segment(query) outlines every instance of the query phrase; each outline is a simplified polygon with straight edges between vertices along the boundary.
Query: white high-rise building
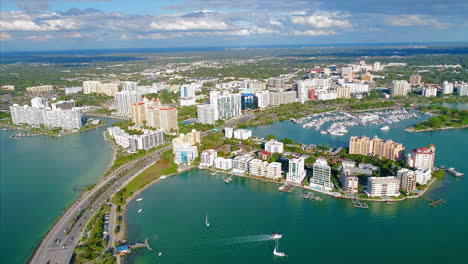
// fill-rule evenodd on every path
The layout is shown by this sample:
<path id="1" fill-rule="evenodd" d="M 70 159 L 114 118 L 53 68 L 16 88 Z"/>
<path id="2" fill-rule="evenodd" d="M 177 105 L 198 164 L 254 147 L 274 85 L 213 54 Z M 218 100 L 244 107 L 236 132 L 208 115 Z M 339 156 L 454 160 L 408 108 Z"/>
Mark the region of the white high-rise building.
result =
<path id="1" fill-rule="evenodd" d="M 217 151 L 213 149 L 207 149 L 209 150 L 205 150 L 201 153 L 200 160 L 200 165 L 203 166 L 210 167 L 214 166 L 214 161 L 217 157 Z"/>
<path id="2" fill-rule="evenodd" d="M 198 123 L 207 124 L 215 124 L 216 120 L 215 118 L 216 114 L 216 108 L 214 105 L 208 104 L 204 104 L 206 105 L 198 105 L 197 108 L 197 121 Z"/>
<path id="3" fill-rule="evenodd" d="M 233 159 L 232 166 L 234 172 L 240 173 L 244 173 L 249 171 L 249 165 L 250 161 L 254 158 L 251 155 L 247 154 L 243 155 L 237 156 Z"/>
<path id="4" fill-rule="evenodd" d="M 411 85 L 405 80 L 393 80 L 391 84 L 391 89 L 390 87 L 391 95 L 392 96 L 407 96 L 408 91 L 410 91 L 411 87 Z"/>
<path id="5" fill-rule="evenodd" d="M 47 101 L 46 99 L 40 97 L 36 97 L 32 99 L 31 100 L 31 107 L 36 108 L 43 108 L 48 106 Z"/>
<path id="6" fill-rule="evenodd" d="M 174 162 L 177 164 L 187 163 L 189 164 L 195 160 L 198 156 L 198 150 L 196 146 L 192 146 L 187 144 L 182 144 L 184 145 L 177 146 L 175 149 L 175 157 Z"/>
<path id="7" fill-rule="evenodd" d="M 325 159 L 317 159 L 313 166 L 313 175 L 310 184 L 310 186 L 318 187 L 322 187 L 326 189 L 326 190 L 330 190 L 334 187 L 332 182 L 331 181 L 331 167 L 330 167 Z"/>
<path id="8" fill-rule="evenodd" d="M 422 96 L 427 97 L 436 97 L 437 95 L 437 88 L 435 87 L 425 87 L 427 88 L 423 88 L 422 92 Z"/>
<path id="9" fill-rule="evenodd" d="M 388 177 L 368 177 L 367 187 L 365 193 L 370 197 L 386 197 L 399 196 L 400 181 L 395 177 L 392 176 Z"/>
<path id="10" fill-rule="evenodd" d="M 276 180 L 281 178 L 281 163 L 277 162 L 273 162 L 268 165 L 268 173 L 266 177 L 269 178 L 274 179 Z"/>
<path id="11" fill-rule="evenodd" d="M 83 92 L 83 87 L 79 86 L 75 86 L 77 87 L 68 87 L 64 88 L 65 95 L 76 94 L 80 92 Z"/>
<path id="12" fill-rule="evenodd" d="M 307 80 L 301 80 L 296 82 L 297 96 L 299 102 L 302 103 L 303 103 L 309 100 L 309 91 L 312 86 Z"/>
<path id="13" fill-rule="evenodd" d="M 404 168 L 401 169 L 397 171 L 397 178 L 400 182 L 400 189 L 407 193 L 409 193 L 413 192 L 416 188 L 416 181 L 417 183 L 416 175 L 415 171 Z"/>
<path id="14" fill-rule="evenodd" d="M 286 181 L 288 181 L 293 182 L 298 184 L 302 182 L 306 175 L 306 172 L 304 168 L 304 160 L 303 156 L 298 158 L 294 158 L 289 160 L 289 170 L 286 177 Z"/>
<path id="15" fill-rule="evenodd" d="M 232 133 L 234 133 L 234 129 L 230 127 L 225 127 L 224 131 L 225 133 L 225 137 L 228 138 L 233 138 L 234 134 Z"/>
<path id="16" fill-rule="evenodd" d="M 210 93 L 210 104 L 215 106 L 216 111 L 215 112 L 215 120 L 232 118 L 240 116 L 242 114 L 241 109 L 241 94 L 234 94 L 226 92 L 212 91 Z"/>
<path id="17" fill-rule="evenodd" d="M 449 81 L 444 81 L 442 87 L 442 94 L 446 95 L 447 94 L 452 94 L 454 89 L 454 85 L 453 84 L 448 82 Z"/>
<path id="18" fill-rule="evenodd" d="M 463 84 L 459 84 L 455 87 L 457 87 L 457 92 L 459 96 L 468 96 L 468 84 L 464 83 Z"/>
<path id="19" fill-rule="evenodd" d="M 180 97 L 188 97 L 190 98 L 195 97 L 195 86 L 188 84 L 183 84 L 185 85 L 181 85 L 179 89 L 180 93 Z"/>
<path id="20" fill-rule="evenodd" d="M 252 132 L 251 130 L 241 129 L 235 129 L 233 135 L 235 139 L 245 140 L 251 137 L 252 137 Z"/>
<path id="21" fill-rule="evenodd" d="M 130 90 L 124 90 L 126 91 L 117 92 L 116 95 L 116 106 L 117 114 L 128 116 L 131 114 L 133 104 L 138 102 L 141 100 L 141 96 L 138 91 Z"/>
<path id="22" fill-rule="evenodd" d="M 269 94 L 270 92 L 266 90 L 263 91 L 254 93 L 256 94 L 254 95 L 257 96 L 258 100 L 258 108 L 263 109 L 269 106 L 270 104 L 270 96 Z"/>
<path id="23" fill-rule="evenodd" d="M 416 171 L 415 169 L 416 178 L 416 182 L 421 185 L 426 185 L 429 180 L 430 180 L 432 175 L 431 173 L 431 169 L 417 169 Z"/>
<path id="24" fill-rule="evenodd" d="M 143 135 L 128 135 L 129 144 L 129 148 L 131 152 L 136 152 L 139 150 L 147 150 L 161 145 L 164 144 L 165 139 L 164 134 L 164 130 L 158 129 L 156 130 L 145 130 Z"/>
<path id="25" fill-rule="evenodd" d="M 233 167 L 233 160 L 229 158 L 217 157 L 214 161 L 214 167 L 217 169 L 226 170 L 224 171 L 231 170 Z"/>
<path id="26" fill-rule="evenodd" d="M 108 96 L 116 96 L 114 95 L 118 92 L 119 84 L 120 83 L 102 83 L 99 81 L 84 81 L 83 84 L 83 93 L 86 94 L 96 93 L 97 94 L 105 94 Z"/>
<path id="27" fill-rule="evenodd" d="M 284 144 L 285 143 L 274 140 L 271 140 L 265 143 L 265 150 L 271 153 L 283 153 L 284 149 Z"/>
<path id="28" fill-rule="evenodd" d="M 53 110 L 49 107 L 29 107 L 28 105 L 20 106 L 15 104 L 10 107 L 11 116 L 13 124 L 26 124 L 30 126 L 37 127 L 43 125 L 49 128 L 61 128 L 67 130 L 78 129 L 82 127 L 82 115 L 79 109 L 75 108 L 69 109 L 64 109 L 58 108 Z"/>
<path id="29" fill-rule="evenodd" d="M 122 90 L 123 91 L 137 91 L 138 87 L 138 82 L 125 81 L 120 83 Z"/>
<path id="30" fill-rule="evenodd" d="M 375 71 L 380 71 L 382 70 L 381 63 L 379 62 L 374 62 L 373 69 Z"/>
<path id="31" fill-rule="evenodd" d="M 436 149 L 434 145 L 431 145 L 427 148 L 423 147 L 416 149 L 411 149 L 407 157 L 407 164 L 412 167 L 414 168 L 421 169 L 428 169 L 432 170 L 434 165 L 435 157 L 435 153 Z"/>

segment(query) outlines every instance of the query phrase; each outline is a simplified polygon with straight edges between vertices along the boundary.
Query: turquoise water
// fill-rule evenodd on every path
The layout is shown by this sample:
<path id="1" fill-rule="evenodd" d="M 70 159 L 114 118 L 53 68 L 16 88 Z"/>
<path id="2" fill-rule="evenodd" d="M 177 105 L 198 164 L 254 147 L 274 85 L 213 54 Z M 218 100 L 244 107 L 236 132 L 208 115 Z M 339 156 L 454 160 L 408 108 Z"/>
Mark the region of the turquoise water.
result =
<path id="1" fill-rule="evenodd" d="M 103 134 L 105 126 L 78 134 L 61 137 L 39 136 L 14 140 L 8 138 L 16 131 L 0 131 L 0 197 L 1 257 L 2 263 L 26 263 L 52 224 L 71 203 L 81 194 L 75 188 L 82 188 L 94 183 L 106 170 L 112 159 L 111 145 L 104 140 Z M 99 118 L 107 122 L 106 128 L 113 120 L 113 119 Z"/>
<path id="2" fill-rule="evenodd" d="M 468 250 L 468 211 L 466 206 L 468 182 L 467 178 L 457 179 L 449 175 L 434 184 L 426 196 L 436 199 L 443 199 L 448 203 L 436 208 L 429 207 L 423 199 L 407 200 L 394 205 L 370 203 L 370 209 L 355 209 L 350 201 L 326 197 L 319 203 L 301 199 L 299 190 L 292 194 L 277 192 L 278 185 L 250 179 L 236 177 L 232 185 L 222 182 L 223 174 L 212 176 L 208 171 L 192 170 L 159 182 L 145 190 L 139 197 L 145 198 L 140 202 L 132 201 L 127 210 L 128 238 L 130 242 L 141 241 L 148 237 L 154 251 L 140 250 L 129 256 L 126 262 L 139 264 L 150 263 L 393 263 L 397 262 L 420 263 L 444 263 L 465 262 Z M 325 144 L 332 146 L 346 146 L 351 135 L 379 136 L 403 143 L 407 149 L 435 144 L 437 148 L 436 164 L 455 167 L 468 174 L 468 129 L 450 130 L 416 133 L 407 133 L 403 129 L 419 120 L 408 120 L 391 126 L 390 132 L 382 132 L 379 126 L 355 127 L 344 137 L 322 135 L 314 130 L 304 130 L 298 125 L 287 121 L 251 129 L 257 137 L 275 133 L 279 138 L 288 137 L 302 143 Z M 283 259 L 272 256 L 274 244 L 267 236 L 273 232 L 284 233 L 279 247 L 289 256 Z M 205 211 L 209 214 L 211 224 L 210 228 L 204 227 Z M 156 256 L 159 251 L 163 251 L 163 257 Z M 136 212 L 143 207 L 141 214 Z"/>

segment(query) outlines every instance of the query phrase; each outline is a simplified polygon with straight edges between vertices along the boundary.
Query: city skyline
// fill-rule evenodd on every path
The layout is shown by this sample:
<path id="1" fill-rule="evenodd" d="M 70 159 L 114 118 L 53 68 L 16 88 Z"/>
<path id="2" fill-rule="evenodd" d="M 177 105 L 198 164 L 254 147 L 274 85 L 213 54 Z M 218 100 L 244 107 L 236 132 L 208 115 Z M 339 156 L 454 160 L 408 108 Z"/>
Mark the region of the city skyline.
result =
<path id="1" fill-rule="evenodd" d="M 97 49 L 191 47 L 275 45 L 303 45 L 363 43 L 460 42 L 466 41 L 466 16 L 468 5 L 465 1 L 454 0 L 450 1 L 392 1 L 392 3 L 377 3 L 367 0 L 357 0 L 347 3 L 336 1 L 299 1 L 287 2 L 275 0 L 238 1 L 212 0 L 158 1 L 140 0 L 136 1 L 88 0 L 41 0 L 37 1 L 17 0 L 1 0 L 1 18 L 0 23 L 1 51 Z"/>

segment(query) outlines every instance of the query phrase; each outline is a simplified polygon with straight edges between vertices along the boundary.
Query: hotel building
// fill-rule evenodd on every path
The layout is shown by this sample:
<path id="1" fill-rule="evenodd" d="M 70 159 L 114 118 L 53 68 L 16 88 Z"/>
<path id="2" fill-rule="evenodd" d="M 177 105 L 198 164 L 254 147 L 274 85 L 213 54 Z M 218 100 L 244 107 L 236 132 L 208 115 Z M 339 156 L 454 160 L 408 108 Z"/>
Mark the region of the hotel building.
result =
<path id="1" fill-rule="evenodd" d="M 410 150 L 410 152 L 407 157 L 407 164 L 412 167 L 414 168 L 421 169 L 428 169 L 432 170 L 434 165 L 435 157 L 435 153 L 436 149 L 434 145 L 431 145 L 427 148 L 423 147 L 416 149 L 414 149 Z"/>
<path id="2" fill-rule="evenodd" d="M 402 144 L 394 142 L 391 140 L 384 140 L 377 137 L 371 138 L 365 136 L 361 137 L 353 136 L 350 138 L 349 149 L 349 154 L 354 154 L 372 156 L 376 156 L 380 158 L 386 158 L 394 161 L 402 159 L 404 154 L 405 149 Z"/>

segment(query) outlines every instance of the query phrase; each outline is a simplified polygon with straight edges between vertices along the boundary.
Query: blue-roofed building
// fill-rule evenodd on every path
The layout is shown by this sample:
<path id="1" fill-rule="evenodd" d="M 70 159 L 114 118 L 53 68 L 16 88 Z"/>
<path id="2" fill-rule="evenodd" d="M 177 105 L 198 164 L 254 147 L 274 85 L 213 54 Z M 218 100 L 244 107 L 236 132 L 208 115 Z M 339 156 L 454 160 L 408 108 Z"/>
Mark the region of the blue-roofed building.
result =
<path id="1" fill-rule="evenodd" d="M 258 100 L 257 96 L 253 93 L 243 93 L 241 96 L 241 109 L 244 110 L 251 110 L 258 109 Z"/>
<path id="2" fill-rule="evenodd" d="M 130 253 L 131 253 L 131 249 L 130 249 L 129 245 L 121 245 L 123 246 L 118 246 L 116 249 L 118 254 L 123 255 Z"/>

